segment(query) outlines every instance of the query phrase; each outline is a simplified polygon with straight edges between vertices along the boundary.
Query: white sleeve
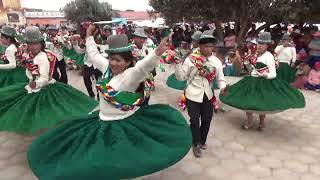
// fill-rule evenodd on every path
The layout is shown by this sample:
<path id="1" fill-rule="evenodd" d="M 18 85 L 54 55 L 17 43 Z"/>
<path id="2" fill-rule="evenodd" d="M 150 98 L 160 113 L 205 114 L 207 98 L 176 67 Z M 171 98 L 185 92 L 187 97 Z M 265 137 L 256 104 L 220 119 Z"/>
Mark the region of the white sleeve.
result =
<path id="1" fill-rule="evenodd" d="M 216 77 L 217 82 L 219 89 L 222 89 L 226 87 L 226 80 L 224 76 L 222 63 L 221 62 L 222 61 L 218 60 L 219 62 L 217 62 Z"/>
<path id="2" fill-rule="evenodd" d="M 269 59 L 266 59 L 266 63 L 269 70 L 269 73 L 268 73 L 266 78 L 268 79 L 272 79 L 276 78 L 276 71 L 275 62 L 274 58 L 272 54 L 269 55 L 271 56 L 266 57 Z"/>
<path id="3" fill-rule="evenodd" d="M 89 58 L 88 59 L 94 66 L 95 67 L 101 71 L 101 72 L 105 72 L 107 69 L 109 65 L 109 60 L 102 56 L 99 51 L 98 52 L 97 46 L 94 40 L 93 36 L 91 36 L 86 38 L 86 50 Z"/>
<path id="4" fill-rule="evenodd" d="M 296 61 L 297 56 L 296 52 L 296 48 L 294 47 L 291 48 L 292 56 L 292 63 L 295 63 Z"/>
<path id="5" fill-rule="evenodd" d="M 40 88 L 48 84 L 49 78 L 50 68 L 50 64 L 48 59 L 46 55 L 44 54 L 37 58 L 41 58 L 37 61 L 38 68 L 39 66 L 39 71 L 40 75 L 38 79 L 34 81 L 37 83 L 36 84 L 36 88 Z"/>
<path id="6" fill-rule="evenodd" d="M 191 62 L 189 57 L 187 57 L 185 61 L 182 63 L 176 64 L 175 67 L 175 75 L 177 80 L 182 81 L 187 80 L 188 77 L 190 73 L 192 63 Z"/>
<path id="7" fill-rule="evenodd" d="M 278 54 L 279 54 L 281 49 L 282 49 L 282 48 L 281 44 L 280 46 L 277 46 L 275 50 L 275 53 Z"/>
<path id="8" fill-rule="evenodd" d="M 10 46 L 6 49 L 5 54 L 6 57 L 9 62 L 9 64 L 2 64 L 0 65 L 0 69 L 12 69 L 16 68 L 16 61 L 15 54 L 17 51 L 17 50 L 14 46 Z"/>

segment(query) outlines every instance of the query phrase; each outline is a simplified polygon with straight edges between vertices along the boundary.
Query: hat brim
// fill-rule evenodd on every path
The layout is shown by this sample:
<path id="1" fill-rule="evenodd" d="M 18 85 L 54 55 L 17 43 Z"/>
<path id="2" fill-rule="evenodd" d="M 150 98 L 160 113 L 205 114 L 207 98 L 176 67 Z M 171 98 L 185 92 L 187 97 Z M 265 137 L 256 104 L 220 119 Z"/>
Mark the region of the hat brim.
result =
<path id="1" fill-rule="evenodd" d="M 1 31 L 0 33 L 10 37 L 15 38 L 16 36 L 16 34 L 13 35 L 6 32 L 2 30 Z"/>
<path id="2" fill-rule="evenodd" d="M 257 39 L 257 43 L 260 44 L 269 44 L 267 45 L 272 44 L 272 40 L 265 40 Z"/>
<path id="3" fill-rule="evenodd" d="M 201 37 L 199 41 L 199 44 L 214 43 L 216 42 L 216 38 L 212 36 L 203 36 L 205 37 Z"/>
<path id="4" fill-rule="evenodd" d="M 133 35 L 139 37 L 143 38 L 147 38 L 147 36 L 146 35 L 134 32 Z"/>
<path id="5" fill-rule="evenodd" d="M 29 43 L 39 43 L 45 40 L 43 39 L 45 38 L 33 39 L 24 38 L 24 40 L 23 41 L 28 44 Z"/>
<path id="6" fill-rule="evenodd" d="M 105 52 L 109 54 L 113 54 L 127 52 L 132 51 L 134 48 L 131 44 L 129 45 L 124 47 L 118 48 L 110 48 L 105 50 Z"/>

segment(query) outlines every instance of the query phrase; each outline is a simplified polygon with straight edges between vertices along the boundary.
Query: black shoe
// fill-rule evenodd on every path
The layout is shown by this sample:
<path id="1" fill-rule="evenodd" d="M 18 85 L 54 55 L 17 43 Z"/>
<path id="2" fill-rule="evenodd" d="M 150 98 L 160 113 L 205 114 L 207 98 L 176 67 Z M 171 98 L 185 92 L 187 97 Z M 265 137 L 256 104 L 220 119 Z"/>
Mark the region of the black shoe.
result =
<path id="1" fill-rule="evenodd" d="M 198 146 L 194 147 L 196 146 L 193 146 L 193 152 L 195 157 L 198 158 L 202 157 L 202 153 L 199 144 Z"/>

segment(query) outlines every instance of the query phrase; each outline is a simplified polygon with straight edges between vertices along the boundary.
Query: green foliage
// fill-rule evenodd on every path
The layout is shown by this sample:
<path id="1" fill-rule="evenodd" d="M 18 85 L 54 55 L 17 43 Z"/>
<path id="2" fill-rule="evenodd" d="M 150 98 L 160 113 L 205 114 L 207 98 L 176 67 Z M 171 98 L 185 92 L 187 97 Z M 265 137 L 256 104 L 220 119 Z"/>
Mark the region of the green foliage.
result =
<path id="1" fill-rule="evenodd" d="M 74 23 L 78 24 L 87 20 L 94 21 L 98 21 L 111 20 L 112 17 L 117 16 L 117 13 L 112 9 L 111 5 L 106 2 L 102 2 L 102 3 L 97 0 L 76 0 L 67 4 L 63 9 L 65 13 L 67 19 Z"/>

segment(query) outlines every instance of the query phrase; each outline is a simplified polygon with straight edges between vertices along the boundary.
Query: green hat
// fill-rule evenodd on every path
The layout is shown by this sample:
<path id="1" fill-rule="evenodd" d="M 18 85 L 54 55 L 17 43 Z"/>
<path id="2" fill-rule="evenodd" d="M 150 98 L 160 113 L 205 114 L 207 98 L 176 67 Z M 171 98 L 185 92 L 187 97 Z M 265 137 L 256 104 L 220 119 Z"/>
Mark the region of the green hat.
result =
<path id="1" fill-rule="evenodd" d="M 123 34 L 119 35 L 113 35 L 109 36 L 107 40 L 107 44 L 109 45 L 109 48 L 105 50 L 105 52 L 110 54 L 119 53 L 128 52 L 134 49 L 133 48 L 132 44 L 129 44 L 128 38 L 127 35 Z"/>
<path id="2" fill-rule="evenodd" d="M 106 25 L 103 27 L 103 31 L 108 31 L 106 30 L 112 31 L 112 27 L 110 25 Z"/>
<path id="3" fill-rule="evenodd" d="M 290 40 L 290 35 L 288 34 L 284 34 L 282 38 L 282 40 Z"/>
<path id="4" fill-rule="evenodd" d="M 25 38 L 26 43 L 37 43 L 43 41 L 44 41 L 44 37 L 41 33 L 38 27 L 36 26 L 30 26 L 25 29 L 24 40 Z"/>
<path id="5" fill-rule="evenodd" d="M 50 26 L 46 29 L 50 30 L 54 30 L 58 31 L 60 29 L 55 25 L 48 25 Z"/>
<path id="6" fill-rule="evenodd" d="M 195 31 L 193 35 L 192 36 L 192 40 L 197 41 L 199 41 L 202 34 L 202 32 L 200 31 Z"/>
<path id="7" fill-rule="evenodd" d="M 3 34 L 7 36 L 15 38 L 15 37 L 17 33 L 15 28 L 8 26 L 4 26 L 1 31 L 1 34 Z"/>
<path id="8" fill-rule="evenodd" d="M 260 34 L 257 40 L 258 44 L 260 43 L 261 44 L 272 44 L 271 36 L 270 32 L 264 32 Z"/>
<path id="9" fill-rule="evenodd" d="M 203 32 L 200 37 L 199 42 L 200 43 L 215 43 L 216 39 L 213 35 L 213 31 L 211 30 L 207 30 Z"/>
<path id="10" fill-rule="evenodd" d="M 143 28 L 137 27 L 139 28 L 135 28 L 135 33 L 134 31 L 133 35 L 136 36 L 143 38 L 147 38 L 147 34 L 146 36 L 145 31 Z"/>

